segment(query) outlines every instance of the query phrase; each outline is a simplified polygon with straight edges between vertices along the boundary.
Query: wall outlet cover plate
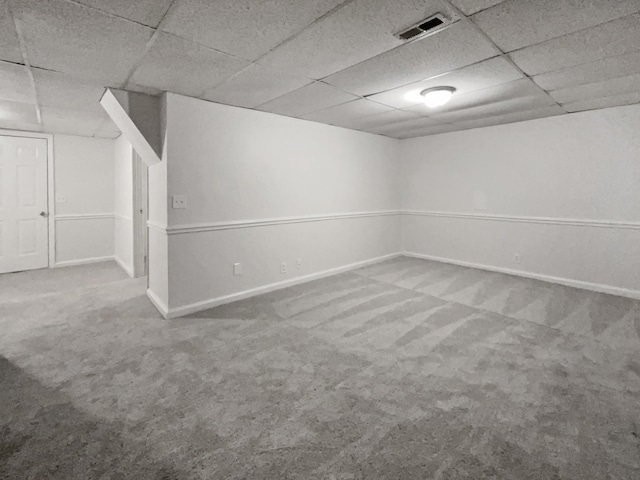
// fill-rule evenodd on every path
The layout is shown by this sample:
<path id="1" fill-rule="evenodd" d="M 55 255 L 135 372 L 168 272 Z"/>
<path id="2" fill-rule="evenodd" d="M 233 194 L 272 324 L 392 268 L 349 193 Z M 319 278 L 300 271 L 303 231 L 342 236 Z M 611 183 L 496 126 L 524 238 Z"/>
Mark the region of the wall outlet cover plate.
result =
<path id="1" fill-rule="evenodd" d="M 186 209 L 187 207 L 187 196 L 185 195 L 173 195 L 172 198 L 172 208 L 175 209 Z"/>

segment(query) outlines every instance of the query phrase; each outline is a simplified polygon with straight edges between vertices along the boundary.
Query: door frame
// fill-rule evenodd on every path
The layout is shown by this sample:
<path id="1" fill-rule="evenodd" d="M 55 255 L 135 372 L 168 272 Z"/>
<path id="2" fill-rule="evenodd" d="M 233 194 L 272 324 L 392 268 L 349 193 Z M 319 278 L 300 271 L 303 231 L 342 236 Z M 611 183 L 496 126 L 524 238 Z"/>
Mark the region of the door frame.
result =
<path id="1" fill-rule="evenodd" d="M 148 276 L 148 181 L 148 166 L 132 146 L 132 223 L 133 253 L 132 257 L 133 261 L 133 278 Z M 140 214 L 144 211 L 144 219 Z"/>
<path id="2" fill-rule="evenodd" d="M 47 219 L 48 231 L 48 268 L 55 268 L 56 251 L 55 247 L 56 243 L 55 238 L 55 189 L 54 166 L 54 135 L 42 133 L 4 129 L 0 129 L 0 136 L 19 137 L 30 138 L 45 139 L 47 143 L 47 197 L 48 215 Z"/>

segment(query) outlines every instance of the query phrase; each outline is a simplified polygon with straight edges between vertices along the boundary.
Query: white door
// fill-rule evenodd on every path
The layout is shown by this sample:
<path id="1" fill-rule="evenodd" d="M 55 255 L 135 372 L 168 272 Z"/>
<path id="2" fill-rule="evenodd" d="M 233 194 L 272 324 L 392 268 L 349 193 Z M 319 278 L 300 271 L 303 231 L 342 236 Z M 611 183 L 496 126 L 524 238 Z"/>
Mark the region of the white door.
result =
<path id="1" fill-rule="evenodd" d="M 0 136 L 0 273 L 20 271 L 48 267 L 48 262 L 47 149 L 47 139 Z"/>

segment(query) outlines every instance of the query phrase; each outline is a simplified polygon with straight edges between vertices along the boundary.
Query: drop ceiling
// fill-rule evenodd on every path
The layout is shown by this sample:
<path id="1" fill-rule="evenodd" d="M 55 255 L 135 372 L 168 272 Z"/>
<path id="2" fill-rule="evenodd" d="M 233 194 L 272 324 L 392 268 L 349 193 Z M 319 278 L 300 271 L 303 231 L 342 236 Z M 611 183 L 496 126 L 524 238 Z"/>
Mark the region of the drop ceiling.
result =
<path id="1" fill-rule="evenodd" d="M 120 134 L 98 103 L 105 86 L 157 94 L 167 91 L 213 101 L 398 138 L 409 138 L 640 102 L 640 0 L 319 0 L 311 1 L 269 0 L 0 0 L 0 128 L 114 138 Z M 438 12 L 451 20 L 445 28 L 418 40 L 403 42 L 393 35 Z M 415 93 L 442 84 L 458 89 L 449 105 L 429 110 Z"/>

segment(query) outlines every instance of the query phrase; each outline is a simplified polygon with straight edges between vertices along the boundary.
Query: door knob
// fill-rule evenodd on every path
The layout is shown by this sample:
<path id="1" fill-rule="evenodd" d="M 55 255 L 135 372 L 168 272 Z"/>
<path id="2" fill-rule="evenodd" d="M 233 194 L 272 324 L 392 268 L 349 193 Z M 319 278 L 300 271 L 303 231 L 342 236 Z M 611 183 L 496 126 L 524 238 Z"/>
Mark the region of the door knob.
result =
<path id="1" fill-rule="evenodd" d="M 44 218 L 48 217 L 48 213 L 43 211 L 38 214 L 42 217 L 46 217 Z"/>

